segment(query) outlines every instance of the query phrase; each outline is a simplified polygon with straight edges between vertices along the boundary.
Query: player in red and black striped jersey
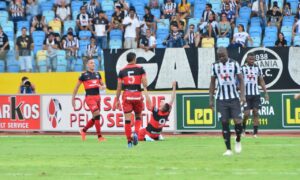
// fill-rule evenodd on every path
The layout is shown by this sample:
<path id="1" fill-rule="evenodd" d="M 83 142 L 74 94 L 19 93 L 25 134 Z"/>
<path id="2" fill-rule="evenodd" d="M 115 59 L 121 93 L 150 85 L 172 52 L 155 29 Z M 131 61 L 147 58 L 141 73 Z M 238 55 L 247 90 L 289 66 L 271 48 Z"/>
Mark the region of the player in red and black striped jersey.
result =
<path id="1" fill-rule="evenodd" d="M 156 107 L 151 104 L 148 105 L 152 108 L 152 115 L 150 120 L 148 123 L 146 128 L 140 129 L 139 133 L 138 134 L 138 140 L 141 141 L 146 141 L 163 140 L 163 136 L 161 134 L 162 130 L 165 125 L 166 121 L 168 121 L 168 117 L 171 111 L 171 108 L 175 98 L 176 92 L 176 82 L 173 82 L 172 87 L 173 85 L 173 89 L 171 99 L 169 103 L 165 103 L 164 101 L 161 101 L 159 108 Z"/>
<path id="2" fill-rule="evenodd" d="M 149 97 L 147 90 L 147 82 L 145 70 L 144 71 L 143 67 L 136 64 L 136 54 L 132 52 L 127 54 L 127 60 L 128 64 L 124 68 L 120 70 L 118 78 L 118 82 L 117 91 L 116 95 L 117 101 L 115 105 L 115 109 L 119 107 L 119 98 L 121 94 L 122 86 L 124 91 L 122 97 L 122 101 L 123 111 L 125 115 L 125 132 L 127 139 L 129 149 L 132 145 L 137 145 L 138 141 L 138 133 L 142 123 L 141 116 L 142 111 L 144 107 L 143 106 L 143 98 L 141 84 L 143 84 L 144 90 L 146 97 Z M 132 134 L 131 124 L 132 110 L 135 114 L 135 120 L 134 124 L 135 126 L 135 130 Z M 151 98 L 146 98 L 149 99 Z"/>
<path id="3" fill-rule="evenodd" d="M 88 59 L 87 64 L 88 69 L 86 72 L 82 73 L 75 87 L 72 98 L 72 105 L 74 109 L 75 107 L 75 97 L 81 84 L 83 84 L 86 92 L 85 102 L 91 111 L 94 117 L 90 120 L 88 122 L 84 128 L 80 129 L 80 133 L 84 142 L 86 134 L 86 133 L 88 129 L 95 125 L 96 130 L 98 138 L 99 141 L 103 141 L 106 139 L 101 135 L 100 114 L 100 89 L 102 90 L 106 88 L 105 84 L 102 81 L 102 79 L 100 73 L 95 71 L 95 63 L 93 59 Z"/>

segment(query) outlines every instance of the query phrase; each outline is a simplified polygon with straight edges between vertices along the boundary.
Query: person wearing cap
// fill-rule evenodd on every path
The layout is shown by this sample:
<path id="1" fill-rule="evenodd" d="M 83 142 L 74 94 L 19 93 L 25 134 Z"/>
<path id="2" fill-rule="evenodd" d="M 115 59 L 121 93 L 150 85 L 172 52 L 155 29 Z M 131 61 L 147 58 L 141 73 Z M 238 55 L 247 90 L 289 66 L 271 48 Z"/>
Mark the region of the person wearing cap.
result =
<path id="1" fill-rule="evenodd" d="M 79 46 L 79 42 L 77 38 L 74 38 L 72 31 L 67 33 L 67 38 L 65 40 L 63 45 L 63 49 L 66 50 L 67 56 L 67 69 L 68 71 L 72 71 L 74 70 L 74 66 L 77 60 Z"/>
<path id="2" fill-rule="evenodd" d="M 65 1 L 62 1 L 60 6 L 57 7 L 56 11 L 56 15 L 62 22 L 68 20 L 70 20 L 71 16 L 71 13 L 70 6 L 66 5 Z"/>
<path id="3" fill-rule="evenodd" d="M 93 33 L 96 38 L 97 44 L 101 49 L 106 49 L 107 47 L 107 34 L 110 30 L 109 21 L 108 21 L 104 11 L 100 10 L 98 14 L 98 17 L 94 18 L 92 22 L 93 22 Z"/>
<path id="4" fill-rule="evenodd" d="M 47 68 L 49 72 L 54 72 L 56 71 L 57 61 L 57 55 L 56 50 L 59 49 L 60 45 L 60 44 L 56 39 L 54 33 L 50 33 L 48 38 L 45 39 L 43 45 L 44 43 L 43 48 L 45 50 L 47 50 Z"/>
<path id="5" fill-rule="evenodd" d="M 0 26 L 0 60 L 5 60 L 6 58 L 7 51 L 8 51 L 10 47 L 9 46 L 9 42 L 8 37 L 3 31 L 2 26 Z"/>
<path id="6" fill-rule="evenodd" d="M 124 48 L 127 49 L 133 48 L 137 48 L 137 43 L 139 39 L 140 22 L 139 21 L 135 14 L 135 8 L 134 10 L 133 8 L 129 10 L 129 16 L 125 17 L 123 21 L 123 25 L 125 30 L 124 36 L 125 40 L 124 44 Z"/>
<path id="7" fill-rule="evenodd" d="M 119 29 L 123 30 L 122 22 L 123 22 L 125 16 L 124 11 L 121 10 L 121 6 L 120 5 L 116 5 L 114 11 L 113 15 L 112 13 L 111 27 L 114 29 Z"/>
<path id="8" fill-rule="evenodd" d="M 16 55 L 16 59 L 19 61 L 20 69 L 21 72 L 31 72 L 32 70 L 32 63 L 31 50 L 33 50 L 34 46 L 34 44 L 31 36 L 27 35 L 27 29 L 26 27 L 22 27 L 22 35 L 18 37 L 17 38 L 16 43 L 16 47 L 15 47 L 17 52 Z"/>

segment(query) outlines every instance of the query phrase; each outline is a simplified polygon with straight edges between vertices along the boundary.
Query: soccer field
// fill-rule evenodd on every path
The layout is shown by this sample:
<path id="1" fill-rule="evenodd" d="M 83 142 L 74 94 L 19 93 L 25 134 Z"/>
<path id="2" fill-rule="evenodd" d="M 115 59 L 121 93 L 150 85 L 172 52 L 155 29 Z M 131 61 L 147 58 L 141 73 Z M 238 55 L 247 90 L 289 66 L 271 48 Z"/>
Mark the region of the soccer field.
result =
<path id="1" fill-rule="evenodd" d="M 225 150 L 225 146 L 221 137 L 207 136 L 167 136 L 165 141 L 161 142 L 141 142 L 134 148 L 128 149 L 124 136 L 106 136 L 107 141 L 98 143 L 95 136 L 88 136 L 87 141 L 82 142 L 79 136 L 55 136 L 37 135 L 35 136 L 0 136 L 0 175 L 1 179 L 155 179 L 255 179 L 299 179 L 300 175 L 300 139 L 295 137 L 284 137 L 262 136 L 258 138 L 247 137 L 242 140 L 243 150 L 239 155 L 235 154 L 230 157 L 223 157 L 222 154 Z"/>

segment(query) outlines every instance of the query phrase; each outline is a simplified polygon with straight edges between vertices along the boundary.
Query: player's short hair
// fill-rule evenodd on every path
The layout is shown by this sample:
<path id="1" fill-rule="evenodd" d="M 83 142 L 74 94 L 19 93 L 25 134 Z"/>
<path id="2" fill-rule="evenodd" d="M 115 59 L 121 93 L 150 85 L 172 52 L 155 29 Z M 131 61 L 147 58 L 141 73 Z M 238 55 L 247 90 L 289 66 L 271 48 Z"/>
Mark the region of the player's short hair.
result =
<path id="1" fill-rule="evenodd" d="M 170 104 L 166 103 L 165 103 L 162 108 L 162 111 L 165 112 L 169 112 L 171 107 Z"/>
<path id="2" fill-rule="evenodd" d="M 219 47 L 217 50 L 217 54 L 224 53 L 228 54 L 227 53 L 227 49 L 223 47 Z"/>
<path id="3" fill-rule="evenodd" d="M 255 53 L 251 52 L 247 54 L 247 57 L 254 56 L 255 56 Z"/>
<path id="4" fill-rule="evenodd" d="M 133 61 L 136 57 L 136 54 L 132 52 L 131 52 L 127 54 L 127 62 L 129 63 Z"/>

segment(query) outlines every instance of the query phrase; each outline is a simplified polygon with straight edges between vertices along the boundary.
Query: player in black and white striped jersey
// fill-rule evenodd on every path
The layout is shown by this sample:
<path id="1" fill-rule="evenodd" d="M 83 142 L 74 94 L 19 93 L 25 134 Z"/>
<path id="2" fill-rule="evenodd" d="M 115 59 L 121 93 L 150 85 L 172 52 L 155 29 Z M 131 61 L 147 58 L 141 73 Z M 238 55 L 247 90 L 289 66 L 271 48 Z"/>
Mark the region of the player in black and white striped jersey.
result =
<path id="1" fill-rule="evenodd" d="M 259 122 L 259 112 L 258 112 L 261 107 L 260 94 L 259 89 L 259 85 L 261 86 L 265 94 L 265 100 L 269 102 L 269 98 L 263 77 L 263 75 L 262 71 L 260 67 L 254 63 L 255 61 L 255 54 L 253 53 L 248 53 L 247 56 L 246 62 L 242 67 L 242 71 L 244 78 L 245 88 L 246 100 L 246 104 L 244 108 L 243 129 L 243 135 L 245 135 L 247 121 L 249 117 L 251 109 L 252 111 L 253 117 L 253 121 L 254 137 L 257 137 Z"/>
<path id="2" fill-rule="evenodd" d="M 228 57 L 227 48 L 219 48 L 217 51 L 218 61 L 212 64 L 212 70 L 210 86 L 209 92 L 210 96 L 210 106 L 213 110 L 214 104 L 214 98 L 213 98 L 217 79 L 218 83 L 216 97 L 216 105 L 219 118 L 222 122 L 222 132 L 224 140 L 226 145 L 227 151 L 223 155 L 229 156 L 232 155 L 230 140 L 229 120 L 233 118 L 235 125 L 236 138 L 235 149 L 236 153 L 240 153 L 242 149 L 241 145 L 242 121 L 241 104 L 244 104 L 245 100 L 244 89 L 244 85 L 243 78 L 239 64 L 235 61 L 229 58 Z M 236 78 L 238 78 L 239 82 L 240 96 L 239 100 L 239 92 L 237 91 Z"/>

